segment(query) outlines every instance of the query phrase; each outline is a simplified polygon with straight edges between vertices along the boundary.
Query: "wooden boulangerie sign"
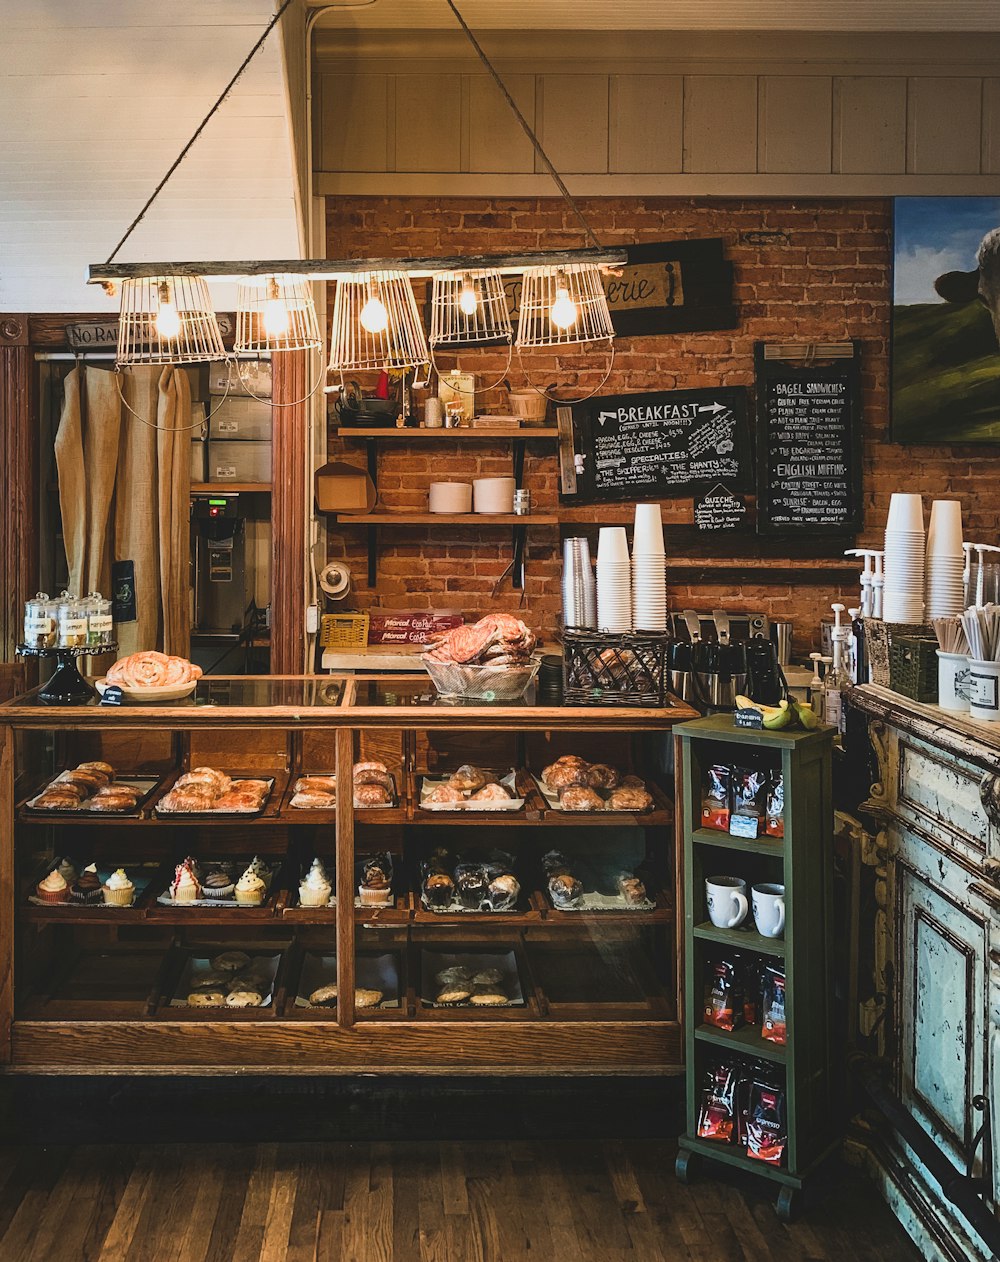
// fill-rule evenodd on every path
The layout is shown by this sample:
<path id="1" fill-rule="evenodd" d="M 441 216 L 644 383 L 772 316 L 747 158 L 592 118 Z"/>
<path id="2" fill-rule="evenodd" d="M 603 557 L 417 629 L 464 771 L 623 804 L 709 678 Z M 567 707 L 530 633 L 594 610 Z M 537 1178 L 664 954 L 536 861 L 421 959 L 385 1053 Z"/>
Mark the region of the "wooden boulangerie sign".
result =
<path id="1" fill-rule="evenodd" d="M 758 342 L 755 347 L 757 410 L 757 530 L 759 534 L 854 535 L 863 527 L 861 425 L 859 343 L 772 345 Z"/>
<path id="2" fill-rule="evenodd" d="M 741 388 L 724 388 L 601 396 L 557 410 L 560 432 L 561 491 L 563 499 L 581 502 L 669 498 L 690 495 L 723 482 L 734 492 L 752 490 L 751 449 L 746 391 Z"/>

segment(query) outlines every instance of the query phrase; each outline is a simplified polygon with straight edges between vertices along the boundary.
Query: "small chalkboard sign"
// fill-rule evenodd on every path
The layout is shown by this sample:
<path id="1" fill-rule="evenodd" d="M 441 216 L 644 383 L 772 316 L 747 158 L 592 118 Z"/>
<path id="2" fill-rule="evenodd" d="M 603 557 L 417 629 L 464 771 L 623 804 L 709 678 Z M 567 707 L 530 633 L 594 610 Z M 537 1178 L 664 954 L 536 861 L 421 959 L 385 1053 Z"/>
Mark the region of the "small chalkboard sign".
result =
<path id="1" fill-rule="evenodd" d="M 758 342 L 755 349 L 757 392 L 757 529 L 759 534 L 855 535 L 863 526 L 859 349 L 857 343 L 838 343 L 820 347 L 798 346 L 771 347 Z"/>
<path id="2" fill-rule="evenodd" d="M 574 490 L 563 477 L 563 498 L 576 501 L 606 501 L 666 498 L 693 494 L 722 482 L 739 492 L 752 490 L 751 448 L 745 389 L 726 388 L 600 396 L 572 407 Z M 569 458 L 560 448 L 562 460 Z"/>
<path id="3" fill-rule="evenodd" d="M 723 483 L 718 483 L 706 493 L 694 501 L 694 524 L 699 531 L 724 532 L 737 530 L 746 525 L 748 516 L 748 510 L 745 498 L 733 493 Z"/>
<path id="4" fill-rule="evenodd" d="M 752 708 L 743 708 L 734 711 L 734 726 L 746 729 L 763 730 L 763 713 L 759 710 Z"/>
<path id="5" fill-rule="evenodd" d="M 124 704 L 124 693 L 121 687 L 116 685 L 109 685 L 105 689 L 99 705 L 110 707 L 114 706 L 119 707 Z"/>

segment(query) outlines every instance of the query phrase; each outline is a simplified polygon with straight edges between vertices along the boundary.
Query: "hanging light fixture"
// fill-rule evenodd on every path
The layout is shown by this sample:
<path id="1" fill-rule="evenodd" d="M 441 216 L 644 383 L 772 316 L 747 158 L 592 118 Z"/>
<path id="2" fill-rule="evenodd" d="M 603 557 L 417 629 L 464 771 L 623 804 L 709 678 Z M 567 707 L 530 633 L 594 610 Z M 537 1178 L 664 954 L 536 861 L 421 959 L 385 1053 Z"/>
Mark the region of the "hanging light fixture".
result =
<path id="1" fill-rule="evenodd" d="M 316 349 L 322 345 L 316 309 L 307 282 L 301 277 L 275 274 L 268 276 L 242 279 L 237 288 L 236 334 L 234 348 L 237 353 L 265 354 L 275 352 Z"/>
<path id="2" fill-rule="evenodd" d="M 480 388 L 479 394 L 492 389 L 507 377 L 513 352 L 513 332 L 501 273 L 493 268 L 473 271 L 443 271 L 434 273 L 432 286 L 430 349 L 432 366 L 442 375 L 434 357 L 436 351 L 454 349 L 471 345 L 504 344 L 508 347 L 507 363 L 497 380 Z"/>
<path id="3" fill-rule="evenodd" d="M 561 266 L 527 269 L 524 274 L 516 345 L 519 350 L 552 347 L 614 340 L 614 330 L 599 267 L 592 264 L 580 263 Z"/>
<path id="4" fill-rule="evenodd" d="M 390 368 L 403 369 L 430 362 L 430 355 L 411 283 L 406 273 L 396 270 L 364 272 L 338 277 L 332 320 L 329 371 L 335 372 Z"/>
<path id="5" fill-rule="evenodd" d="M 126 279 L 121 282 L 121 303 L 118 333 L 117 366 L 141 364 L 170 364 L 221 360 L 226 358 L 226 351 L 207 285 L 203 277 L 176 275 Z"/>

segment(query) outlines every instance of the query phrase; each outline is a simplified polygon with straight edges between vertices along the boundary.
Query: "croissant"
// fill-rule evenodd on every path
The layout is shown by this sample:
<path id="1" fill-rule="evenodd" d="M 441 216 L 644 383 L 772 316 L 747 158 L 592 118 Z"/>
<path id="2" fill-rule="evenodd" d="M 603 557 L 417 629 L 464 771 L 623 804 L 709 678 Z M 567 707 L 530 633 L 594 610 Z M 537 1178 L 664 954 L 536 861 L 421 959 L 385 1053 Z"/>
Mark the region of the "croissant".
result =
<path id="1" fill-rule="evenodd" d="M 165 655 L 156 651 L 141 651 L 117 661 L 107 672 L 108 683 L 129 688 L 146 688 L 169 687 L 192 682 L 201 677 L 201 668 L 181 657 Z"/>

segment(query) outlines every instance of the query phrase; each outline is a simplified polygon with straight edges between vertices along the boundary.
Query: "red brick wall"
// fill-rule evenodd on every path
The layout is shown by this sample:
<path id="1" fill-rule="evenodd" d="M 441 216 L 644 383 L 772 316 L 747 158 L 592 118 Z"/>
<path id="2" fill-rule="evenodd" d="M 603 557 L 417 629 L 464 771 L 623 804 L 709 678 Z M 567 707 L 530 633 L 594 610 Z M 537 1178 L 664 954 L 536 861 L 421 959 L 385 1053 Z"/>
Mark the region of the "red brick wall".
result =
<path id="1" fill-rule="evenodd" d="M 763 339 L 833 340 L 858 337 L 863 343 L 865 542 L 877 542 L 891 490 L 902 488 L 962 498 L 971 536 L 991 541 L 1000 531 L 1000 501 L 984 493 L 1000 471 L 1000 457 L 987 448 L 903 447 L 887 443 L 891 204 L 888 200 L 784 201 L 593 198 L 580 203 L 602 244 L 722 236 L 734 265 L 742 325 L 730 331 L 619 339 L 615 367 L 605 393 L 753 383 L 753 343 Z M 559 200 L 392 199 L 334 198 L 328 199 L 328 249 L 330 257 L 440 255 L 579 246 L 581 236 Z M 486 610 L 494 582 L 509 561 L 510 533 L 408 528 L 383 529 L 377 590 L 369 593 L 365 584 L 365 531 L 332 529 L 330 556 L 348 560 L 359 583 L 357 606 L 461 607 L 470 617 Z M 670 587 L 672 607 L 764 609 L 773 617 L 796 622 L 796 652 L 812 644 L 819 619 L 835 598 L 855 603 L 858 584 L 848 581 L 839 592 L 823 586 L 768 585 L 767 569 L 780 562 L 748 561 L 740 586 Z M 380 491 L 386 509 L 425 509 L 427 485 L 433 478 L 501 474 L 509 470 L 509 447 L 434 447 L 394 444 L 381 446 Z M 558 529 L 539 526 L 530 536 L 524 617 L 541 631 L 551 632 L 559 605 Z M 578 390 L 597 384 L 603 371 L 601 356 L 564 355 L 540 358 L 530 367 L 537 382 L 561 381 Z M 529 445 L 524 475 L 537 512 L 558 507 L 555 446 L 536 443 Z M 486 352 L 466 352 L 459 364 L 486 377 L 500 375 L 505 357 Z M 663 501 L 666 522 L 690 523 L 691 500 Z M 782 229 L 788 243 L 760 245 L 743 243 L 742 233 Z M 330 454 L 363 464 L 363 447 L 333 439 Z M 608 519 L 609 508 L 573 511 L 578 520 Z M 519 597 L 505 583 L 497 603 L 514 608 Z M 511 376 L 517 385 L 523 380 L 515 360 Z"/>

